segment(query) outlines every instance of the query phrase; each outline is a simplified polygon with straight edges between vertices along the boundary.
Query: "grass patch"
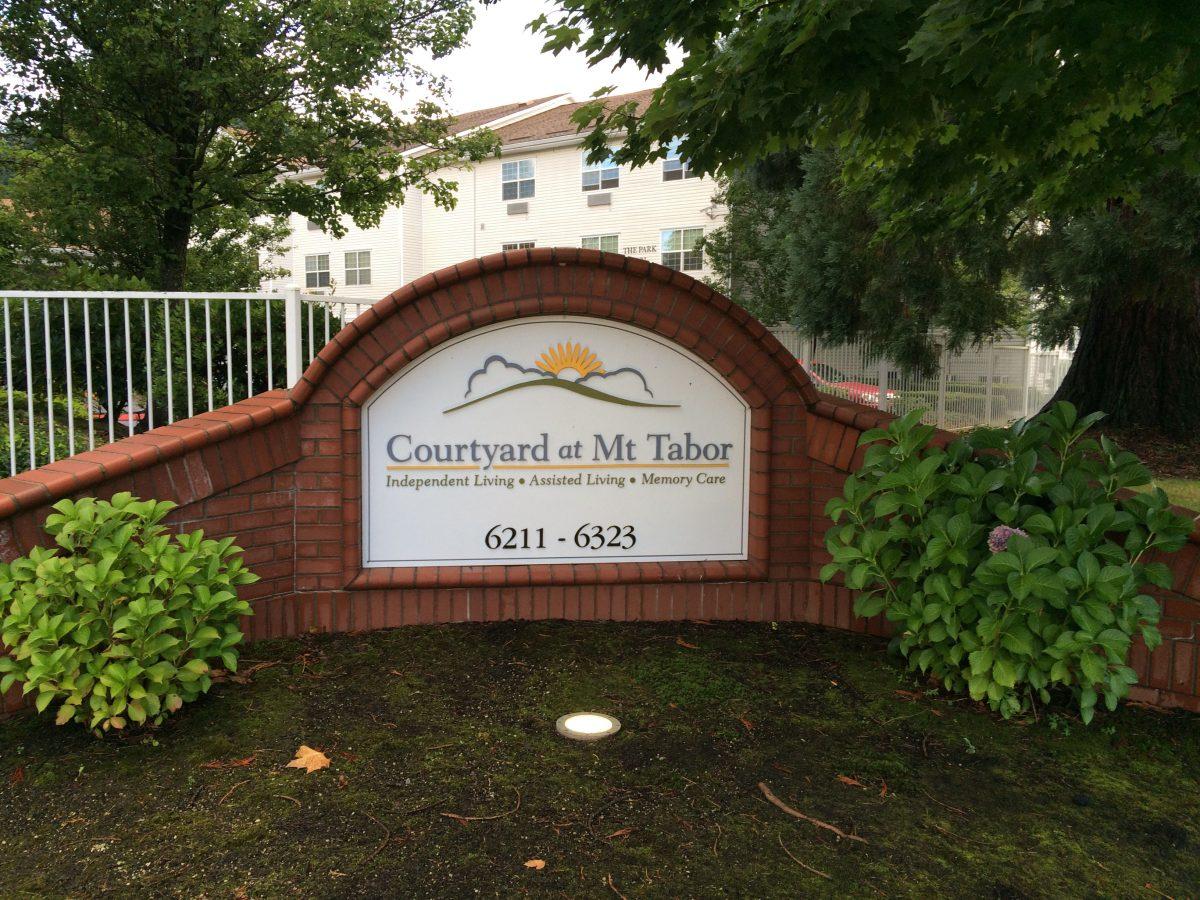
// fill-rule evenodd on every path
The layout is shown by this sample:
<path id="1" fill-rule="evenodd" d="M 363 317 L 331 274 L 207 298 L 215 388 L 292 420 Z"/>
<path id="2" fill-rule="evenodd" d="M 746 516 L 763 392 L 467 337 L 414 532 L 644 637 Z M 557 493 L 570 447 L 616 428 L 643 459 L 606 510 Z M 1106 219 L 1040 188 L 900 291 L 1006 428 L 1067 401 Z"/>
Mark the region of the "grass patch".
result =
<path id="1" fill-rule="evenodd" d="M 1200 510 L 1200 480 L 1177 478 L 1155 478 L 1154 485 L 1163 489 L 1173 504 L 1185 507 L 1194 510 Z"/>
<path id="2" fill-rule="evenodd" d="M 432 627 L 256 644 L 248 655 L 281 663 L 258 672 L 249 686 L 222 685 L 157 732 L 102 741 L 30 716 L 0 724 L 1 895 L 232 896 L 615 896 L 608 883 L 629 897 L 727 896 L 766 897 L 956 894 L 968 897 L 1194 895 L 1200 890 L 1200 718 L 1128 707 L 1085 728 L 1062 710 L 1025 723 L 1002 723 L 969 703 L 928 696 L 873 640 L 797 626 L 515 623 L 489 626 Z M 594 708 L 622 719 L 621 733 L 591 746 L 564 741 L 552 729 L 558 714 Z M 758 793 L 760 780 L 796 809 L 868 839 L 861 845 L 785 815 Z M 312 775 L 283 767 L 301 743 L 325 750 L 333 765 Z M 495 818 L 463 824 L 441 813 Z M 523 866 L 528 859 L 546 860 L 540 872 Z"/>

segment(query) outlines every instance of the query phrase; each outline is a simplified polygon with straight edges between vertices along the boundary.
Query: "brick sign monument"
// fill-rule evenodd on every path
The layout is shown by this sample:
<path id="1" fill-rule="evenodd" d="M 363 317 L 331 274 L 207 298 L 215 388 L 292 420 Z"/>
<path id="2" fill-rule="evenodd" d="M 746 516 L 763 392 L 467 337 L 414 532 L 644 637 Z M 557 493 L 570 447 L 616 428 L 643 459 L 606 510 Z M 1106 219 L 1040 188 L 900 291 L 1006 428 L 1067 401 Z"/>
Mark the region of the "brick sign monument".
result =
<path id="1" fill-rule="evenodd" d="M 52 504 L 63 497 L 127 492 L 180 503 L 171 524 L 236 538 L 261 581 L 245 591 L 256 613 L 245 625 L 252 638 L 430 623 L 546 618 L 634 620 L 706 619 L 799 620 L 883 635 L 886 622 L 854 620 L 849 590 L 816 580 L 825 556 L 823 506 L 861 459 L 857 437 L 889 417 L 875 410 L 818 395 L 794 357 L 743 309 L 688 276 L 630 257 L 576 249 L 536 249 L 489 256 L 431 274 L 393 293 L 348 325 L 319 353 L 298 384 L 105 446 L 0 482 L 0 555 L 10 560 L 47 539 L 40 528 Z M 1198 710 L 1200 551 L 1197 535 L 1169 560 L 1177 582 L 1164 597 L 1163 644 L 1152 656 L 1141 647 L 1130 660 L 1141 676 L 1139 699 Z"/>

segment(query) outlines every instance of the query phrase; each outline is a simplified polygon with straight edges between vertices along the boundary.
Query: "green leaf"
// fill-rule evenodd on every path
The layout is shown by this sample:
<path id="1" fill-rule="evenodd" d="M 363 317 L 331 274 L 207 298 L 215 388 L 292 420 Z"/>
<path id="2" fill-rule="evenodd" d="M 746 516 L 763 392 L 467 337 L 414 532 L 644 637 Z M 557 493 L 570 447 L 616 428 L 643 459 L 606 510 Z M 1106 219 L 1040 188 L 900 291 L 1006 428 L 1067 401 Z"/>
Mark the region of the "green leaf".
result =
<path id="1" fill-rule="evenodd" d="M 1080 656 L 1080 667 L 1088 683 L 1093 684 L 1103 682 L 1107 676 L 1107 665 L 1101 658 L 1091 651 L 1087 651 Z"/>
<path id="2" fill-rule="evenodd" d="M 1010 661 L 1005 658 L 1000 658 L 995 661 L 992 671 L 992 676 L 995 682 L 1003 687 L 1010 688 L 1016 684 L 1016 668 Z"/>
<path id="3" fill-rule="evenodd" d="M 877 615 L 884 609 L 885 603 L 884 599 L 881 595 L 875 594 L 857 596 L 854 601 L 854 611 L 856 616 L 864 618 L 869 618 Z"/>

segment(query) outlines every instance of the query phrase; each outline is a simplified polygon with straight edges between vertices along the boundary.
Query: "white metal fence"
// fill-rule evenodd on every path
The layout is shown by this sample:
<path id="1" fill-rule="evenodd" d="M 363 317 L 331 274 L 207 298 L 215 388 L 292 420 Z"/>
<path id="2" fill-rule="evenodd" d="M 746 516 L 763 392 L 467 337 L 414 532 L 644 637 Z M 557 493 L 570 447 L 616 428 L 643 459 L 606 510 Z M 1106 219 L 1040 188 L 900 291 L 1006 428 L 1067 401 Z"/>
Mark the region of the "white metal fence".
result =
<path id="1" fill-rule="evenodd" d="M 11 475 L 143 431 L 275 388 L 294 384 L 309 361 L 343 325 L 371 304 L 291 291 L 284 293 L 205 293 L 26 291 L 0 290 L 0 312 L 4 357 L 0 376 L 0 474 Z"/>
<path id="2" fill-rule="evenodd" d="M 780 325 L 770 330 L 800 361 L 819 390 L 902 415 L 917 407 L 928 410 L 923 420 L 942 428 L 957 430 L 983 425 L 999 426 L 1037 412 L 1055 393 L 1071 364 L 1072 352 L 1068 347 L 1043 348 L 1024 337 L 1012 335 L 954 354 L 942 349 L 938 374 L 925 378 L 905 374 L 889 360 L 872 354 L 869 347 L 860 343 L 831 345 L 803 336 L 794 326 Z"/>
<path id="3" fill-rule="evenodd" d="M 0 375 L 0 473 L 10 475 L 278 387 L 294 385 L 309 362 L 344 324 L 361 314 L 371 304 L 293 290 L 277 293 L 37 292 L 0 290 L 4 358 Z M 1040 349 L 1019 338 L 958 354 L 943 353 L 941 371 L 927 380 L 906 376 L 885 360 L 874 359 L 862 345 L 828 346 L 805 338 L 792 327 L 780 326 L 772 330 L 812 374 L 818 389 L 901 414 L 917 406 L 929 409 L 929 422 L 951 429 L 983 424 L 1001 424 L 1037 410 L 1053 394 L 1070 364 L 1069 351 Z"/>

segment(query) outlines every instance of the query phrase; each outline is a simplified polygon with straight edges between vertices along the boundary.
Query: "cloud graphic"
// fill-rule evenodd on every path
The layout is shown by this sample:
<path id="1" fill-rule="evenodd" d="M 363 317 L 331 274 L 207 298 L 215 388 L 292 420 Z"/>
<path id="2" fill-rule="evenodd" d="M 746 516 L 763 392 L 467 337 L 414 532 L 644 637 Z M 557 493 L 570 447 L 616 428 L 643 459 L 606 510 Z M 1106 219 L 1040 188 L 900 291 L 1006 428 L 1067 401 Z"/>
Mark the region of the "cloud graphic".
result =
<path id="1" fill-rule="evenodd" d="M 594 372 L 579 380 L 578 384 L 583 384 L 610 395 L 629 400 L 642 401 L 655 398 L 643 374 L 635 368 L 626 367 L 605 373 Z"/>
<path id="2" fill-rule="evenodd" d="M 547 377 L 546 374 L 537 369 L 526 368 L 510 361 L 499 355 L 491 355 L 484 363 L 482 367 L 471 374 L 468 379 L 467 388 L 464 398 L 480 397 L 517 384 Z"/>

